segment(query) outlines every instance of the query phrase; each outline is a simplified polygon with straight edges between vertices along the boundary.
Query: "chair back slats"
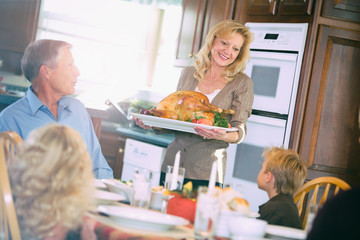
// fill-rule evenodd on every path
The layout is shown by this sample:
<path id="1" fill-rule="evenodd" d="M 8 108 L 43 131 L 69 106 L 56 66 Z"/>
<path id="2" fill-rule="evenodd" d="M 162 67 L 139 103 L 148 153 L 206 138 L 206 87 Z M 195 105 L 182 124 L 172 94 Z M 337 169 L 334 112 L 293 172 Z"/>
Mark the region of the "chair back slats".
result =
<path id="1" fill-rule="evenodd" d="M 7 149 L 6 141 L 0 137 L 0 199 L 0 208 L 1 212 L 0 217 L 0 225 L 1 223 L 0 230 L 1 230 L 0 234 L 3 234 L 3 236 L 0 235 L 1 239 L 21 239 L 21 236 L 18 221 L 16 214 L 9 178 L 6 161 L 5 149 Z"/>
<path id="2" fill-rule="evenodd" d="M 346 182 L 341 179 L 334 177 L 320 177 L 312 180 L 306 183 L 300 187 L 294 195 L 294 201 L 297 206 L 299 214 L 302 220 L 303 227 L 305 227 L 307 219 L 308 212 L 309 210 L 309 206 L 314 205 L 322 206 L 326 201 L 330 195 L 334 195 L 338 194 L 342 190 L 347 190 L 351 188 Z"/>
<path id="3" fill-rule="evenodd" d="M 0 133 L 0 138 L 1 138 L 5 140 L 6 151 L 5 155 L 10 154 L 11 158 L 12 157 L 15 155 L 16 151 L 16 147 L 19 143 L 23 142 L 22 138 L 15 132 L 11 131 L 5 131 Z"/>

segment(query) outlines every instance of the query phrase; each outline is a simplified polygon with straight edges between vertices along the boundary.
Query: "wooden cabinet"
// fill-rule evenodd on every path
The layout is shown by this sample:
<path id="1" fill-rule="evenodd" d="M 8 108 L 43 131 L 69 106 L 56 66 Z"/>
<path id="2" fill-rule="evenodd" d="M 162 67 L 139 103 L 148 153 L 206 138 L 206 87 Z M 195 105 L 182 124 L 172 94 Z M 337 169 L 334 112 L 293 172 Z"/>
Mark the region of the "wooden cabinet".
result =
<path id="1" fill-rule="evenodd" d="M 120 179 L 122 171 L 123 163 L 124 151 L 125 147 L 126 137 L 120 135 L 113 132 L 108 132 L 103 130 L 101 133 L 100 138 L 100 143 L 102 150 L 102 152 L 107 161 L 109 165 L 113 170 L 115 180 L 116 179 Z"/>
<path id="2" fill-rule="evenodd" d="M 359 23 L 360 23 L 360 1 L 358 0 L 328 0 L 324 1 L 324 6 L 322 10 L 322 16 L 330 18 L 339 19 L 352 22 Z"/>
<path id="3" fill-rule="evenodd" d="M 193 65 L 194 57 L 197 52 L 198 52 L 203 44 L 207 34 L 210 29 L 219 22 L 226 19 L 231 19 L 233 15 L 235 0 L 183 0 L 183 11 L 181 25 L 178 39 L 178 43 L 174 65 L 176 66 L 183 67 Z"/>
<path id="4" fill-rule="evenodd" d="M 40 0 L 2 0 L 0 3 L 0 55 L 4 60 L 4 69 L 16 73 L 21 73 L 20 64 L 21 58 L 26 47 L 29 43 L 35 39 L 40 8 Z"/>
<path id="5" fill-rule="evenodd" d="M 243 0 L 239 1 L 236 8 L 235 19 L 242 23 L 249 22 L 308 22 L 310 18 L 309 17 L 312 13 L 313 0 L 247 0 Z"/>
<path id="6" fill-rule="evenodd" d="M 308 161 L 308 179 L 323 176 L 335 176 L 343 179 L 353 186 L 360 186 L 360 131 L 359 127 L 360 95 L 360 71 L 359 67 L 360 57 L 360 24 L 349 24 L 343 21 L 331 19 L 321 14 L 327 11 L 329 1 L 325 0 L 317 2 L 316 10 L 315 23 L 312 29 L 312 36 L 311 40 L 314 44 L 306 60 L 307 64 L 304 71 L 305 76 L 299 101 L 300 114 L 296 125 L 293 129 L 298 141 L 295 145 L 300 153 Z"/>

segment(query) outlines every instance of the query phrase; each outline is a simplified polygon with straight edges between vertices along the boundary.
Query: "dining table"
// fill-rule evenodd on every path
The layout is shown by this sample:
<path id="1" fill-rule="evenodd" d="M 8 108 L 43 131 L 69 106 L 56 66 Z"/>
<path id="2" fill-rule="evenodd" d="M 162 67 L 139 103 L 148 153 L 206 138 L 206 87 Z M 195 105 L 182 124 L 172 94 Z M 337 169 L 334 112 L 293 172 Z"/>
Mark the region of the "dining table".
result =
<path id="1" fill-rule="evenodd" d="M 87 218 L 91 218 L 95 228 L 94 228 L 97 239 L 102 240 L 141 240 L 145 239 L 152 240 L 173 240 L 177 239 L 188 240 L 196 240 L 200 238 L 195 235 L 193 223 L 195 218 L 190 214 L 183 214 L 188 210 L 195 211 L 191 205 L 174 200 L 173 204 L 179 205 L 176 212 L 173 207 L 169 208 L 170 205 L 168 201 L 167 213 L 161 213 L 160 209 L 141 209 L 131 206 L 128 201 L 124 201 L 125 197 L 121 196 L 116 200 L 110 195 L 111 191 L 102 186 L 98 190 L 97 200 L 101 199 L 93 209 L 87 214 Z M 266 228 L 266 232 L 265 236 L 251 239 L 283 239 L 302 240 L 306 239 L 306 231 L 268 224 Z M 247 238 L 237 238 L 223 237 L 230 234 L 225 235 L 223 229 L 225 225 L 228 229 L 230 223 L 224 224 L 220 216 L 214 226 L 214 236 L 208 239 L 220 240 L 243 239 Z M 171 227 L 161 228 L 150 224 L 166 225 Z M 179 218 L 183 220 L 172 222 L 175 219 Z M 111 197 L 111 201 L 103 199 Z M 221 236 L 217 236 L 218 230 L 220 234 Z M 249 216 L 251 219 L 255 216 Z"/>
<path id="2" fill-rule="evenodd" d="M 194 235 L 193 224 L 182 226 L 178 226 L 174 228 L 167 231 L 155 231 L 133 228 L 125 227 L 119 224 L 112 220 L 107 216 L 103 216 L 99 214 L 92 213 L 87 215 L 96 221 L 95 226 L 95 233 L 98 240 L 141 240 L 145 239 L 150 240 L 176 240 L 180 239 L 185 240 L 197 240 L 196 236 Z M 231 238 L 227 238 L 216 236 L 214 236 L 213 239 L 218 240 L 228 240 Z"/>
<path id="3" fill-rule="evenodd" d="M 149 240 L 176 240 L 180 239 L 185 240 L 195 240 L 197 239 L 194 233 L 194 227 L 192 223 L 185 225 L 179 225 L 167 230 L 149 230 L 136 227 L 131 227 L 125 226 L 107 215 L 96 209 L 94 209 L 88 213 L 87 217 L 95 221 L 95 233 L 98 240 L 140 240 L 146 239 Z M 111 206 L 127 207 L 131 207 L 129 203 L 119 202 L 111 202 Z M 231 238 L 226 238 L 222 237 L 214 236 L 214 240 L 228 240 Z M 156 210 L 148 209 L 151 211 L 158 211 Z"/>

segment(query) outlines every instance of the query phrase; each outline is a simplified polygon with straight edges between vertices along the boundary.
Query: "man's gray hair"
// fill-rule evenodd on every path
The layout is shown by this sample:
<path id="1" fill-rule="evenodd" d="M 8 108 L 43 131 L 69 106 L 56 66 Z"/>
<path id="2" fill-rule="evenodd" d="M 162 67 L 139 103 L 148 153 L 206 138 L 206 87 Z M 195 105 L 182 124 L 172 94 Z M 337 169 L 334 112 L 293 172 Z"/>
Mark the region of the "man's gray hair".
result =
<path id="1" fill-rule="evenodd" d="M 25 50 L 21 63 L 21 67 L 24 75 L 31 83 L 38 75 L 40 70 L 41 65 L 46 65 L 51 68 L 55 68 L 56 67 L 60 51 L 62 48 L 67 47 L 71 48 L 72 45 L 64 41 L 45 39 L 40 39 L 29 44 Z"/>

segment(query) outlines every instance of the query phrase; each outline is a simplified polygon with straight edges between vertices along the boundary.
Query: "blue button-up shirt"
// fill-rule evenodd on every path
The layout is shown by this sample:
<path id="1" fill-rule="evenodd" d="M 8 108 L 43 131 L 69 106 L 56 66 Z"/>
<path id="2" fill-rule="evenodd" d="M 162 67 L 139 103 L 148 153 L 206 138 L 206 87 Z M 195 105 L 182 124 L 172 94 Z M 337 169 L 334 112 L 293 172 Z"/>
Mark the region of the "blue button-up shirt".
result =
<path id="1" fill-rule="evenodd" d="M 35 129 L 50 123 L 58 123 L 69 126 L 78 131 L 85 142 L 89 153 L 93 162 L 93 170 L 95 178 L 113 178 L 113 172 L 106 161 L 101 151 L 101 148 L 92 125 L 91 119 L 85 107 L 79 100 L 69 96 L 66 96 L 60 99 L 58 103 L 58 119 L 55 118 L 48 107 L 44 105 L 36 95 L 32 91 L 30 86 L 25 97 L 17 101 L 6 108 L 0 113 L 0 132 L 5 131 L 13 131 L 19 134 L 24 139 L 26 139 L 30 132 Z"/>

